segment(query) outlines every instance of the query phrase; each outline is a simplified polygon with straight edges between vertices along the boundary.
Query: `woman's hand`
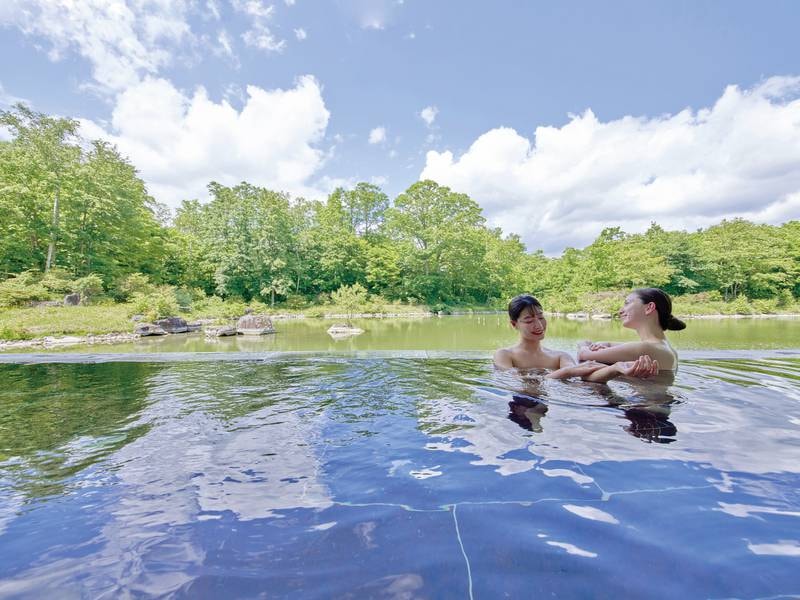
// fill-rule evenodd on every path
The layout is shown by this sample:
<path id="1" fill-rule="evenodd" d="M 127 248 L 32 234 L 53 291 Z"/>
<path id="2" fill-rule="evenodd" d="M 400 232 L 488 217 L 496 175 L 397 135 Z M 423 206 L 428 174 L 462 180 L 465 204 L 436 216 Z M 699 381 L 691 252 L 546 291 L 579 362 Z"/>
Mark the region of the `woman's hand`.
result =
<path id="1" fill-rule="evenodd" d="M 595 342 L 588 345 L 589 350 L 594 351 L 602 349 L 611 347 L 611 344 L 607 342 Z"/>
<path id="2" fill-rule="evenodd" d="M 656 376 L 659 371 L 658 361 L 652 359 L 647 355 L 642 355 L 634 361 L 622 362 L 616 363 L 620 373 L 627 376 L 641 378 L 648 378 Z"/>
<path id="3" fill-rule="evenodd" d="M 572 375 L 578 377 L 583 377 L 588 375 L 608 366 L 608 365 L 594 361 L 587 361 L 575 366 L 570 367 Z"/>

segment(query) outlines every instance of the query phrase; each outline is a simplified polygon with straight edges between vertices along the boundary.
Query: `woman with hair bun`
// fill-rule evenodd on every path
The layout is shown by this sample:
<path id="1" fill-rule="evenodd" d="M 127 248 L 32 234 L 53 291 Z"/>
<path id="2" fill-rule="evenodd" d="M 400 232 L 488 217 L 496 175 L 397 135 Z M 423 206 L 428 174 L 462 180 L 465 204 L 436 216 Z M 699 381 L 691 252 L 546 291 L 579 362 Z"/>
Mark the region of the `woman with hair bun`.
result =
<path id="1" fill-rule="evenodd" d="M 681 330 L 686 327 L 685 323 L 672 315 L 672 301 L 668 294 L 657 288 L 641 288 L 633 291 L 627 296 L 619 314 L 624 327 L 636 330 L 640 338 L 639 342 L 614 343 L 608 342 L 580 342 L 577 356 L 580 361 L 591 360 L 609 364 L 621 361 L 636 360 L 639 356 L 646 355 L 658 362 L 660 370 L 673 371 L 677 368 L 678 356 L 666 338 L 665 330 Z"/>

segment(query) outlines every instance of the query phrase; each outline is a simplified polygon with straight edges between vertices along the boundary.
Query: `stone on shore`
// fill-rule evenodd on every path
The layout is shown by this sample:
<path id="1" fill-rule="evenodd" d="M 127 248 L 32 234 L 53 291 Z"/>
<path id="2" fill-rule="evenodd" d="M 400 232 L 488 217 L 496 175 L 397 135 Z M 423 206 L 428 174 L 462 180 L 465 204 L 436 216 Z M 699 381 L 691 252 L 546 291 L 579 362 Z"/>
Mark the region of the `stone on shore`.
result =
<path id="1" fill-rule="evenodd" d="M 220 326 L 216 327 L 206 327 L 205 332 L 206 337 L 215 337 L 236 336 L 238 333 L 236 327 L 232 326 Z"/>
<path id="2" fill-rule="evenodd" d="M 79 293 L 73 293 L 65 295 L 63 302 L 64 306 L 79 306 L 81 298 Z"/>
<path id="3" fill-rule="evenodd" d="M 172 334 L 185 333 L 189 331 L 187 323 L 183 318 L 174 316 L 157 320 L 155 324 L 163 329 L 167 333 Z"/>
<path id="4" fill-rule="evenodd" d="M 237 331 L 244 335 L 260 335 L 276 333 L 271 320 L 267 315 L 251 314 L 247 314 L 239 318 L 236 327 Z"/>
<path id="5" fill-rule="evenodd" d="M 143 337 L 150 336 L 158 336 L 167 335 L 167 332 L 161 327 L 157 325 L 148 323 L 138 323 L 134 329 L 134 333 Z"/>

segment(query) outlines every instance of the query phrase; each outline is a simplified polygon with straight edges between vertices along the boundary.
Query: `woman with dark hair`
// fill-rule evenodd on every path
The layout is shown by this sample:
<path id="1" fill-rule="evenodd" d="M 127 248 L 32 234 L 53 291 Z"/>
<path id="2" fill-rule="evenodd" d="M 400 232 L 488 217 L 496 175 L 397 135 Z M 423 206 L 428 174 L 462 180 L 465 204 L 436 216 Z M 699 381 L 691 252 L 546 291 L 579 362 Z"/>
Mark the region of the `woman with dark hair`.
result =
<path id="1" fill-rule="evenodd" d="M 512 299 L 508 307 L 510 324 L 519 334 L 518 343 L 512 347 L 498 349 L 494 355 L 494 365 L 501 370 L 519 370 L 546 369 L 551 371 L 544 377 L 561 379 L 580 377 L 587 381 L 603 383 L 621 375 L 650 378 L 659 372 L 658 363 L 646 354 L 621 361 L 612 361 L 611 366 L 596 362 L 587 362 L 576 366 L 574 359 L 566 352 L 548 349 L 542 345 L 547 326 L 547 322 L 541 303 L 534 297 L 524 293 Z"/>
<path id="2" fill-rule="evenodd" d="M 677 367 L 679 357 L 666 338 L 665 330 L 681 330 L 686 327 L 685 323 L 672 315 L 672 301 L 668 294 L 657 288 L 641 288 L 635 290 L 628 295 L 619 313 L 624 327 L 636 330 L 640 338 L 638 342 L 613 343 L 609 342 L 580 342 L 578 350 L 578 359 L 582 361 L 589 360 L 610 364 L 619 361 L 634 360 L 645 354 L 658 363 L 660 370 L 674 371 Z"/>

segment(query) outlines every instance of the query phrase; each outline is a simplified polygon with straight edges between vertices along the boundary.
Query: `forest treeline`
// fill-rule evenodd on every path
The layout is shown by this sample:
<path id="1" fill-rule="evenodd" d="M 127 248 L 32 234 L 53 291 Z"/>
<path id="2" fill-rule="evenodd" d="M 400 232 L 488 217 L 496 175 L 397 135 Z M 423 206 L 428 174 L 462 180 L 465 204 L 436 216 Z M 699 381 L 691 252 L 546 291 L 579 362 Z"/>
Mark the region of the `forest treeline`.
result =
<path id="1" fill-rule="evenodd" d="M 185 200 L 173 215 L 149 195 L 134 166 L 109 143 L 80 139 L 77 121 L 38 114 L 21 105 L 0 114 L 0 122 L 12 136 L 0 145 L 0 302 L 9 305 L 77 289 L 124 300 L 140 286 L 169 285 L 189 296 L 206 295 L 292 306 L 327 302 L 334 291 L 357 283 L 382 300 L 438 304 L 497 304 L 524 290 L 545 297 L 552 307 L 568 310 L 584 308 L 587 294 L 657 285 L 675 295 L 695 294 L 710 301 L 770 300 L 776 306 L 793 305 L 800 296 L 800 220 L 774 226 L 735 219 L 693 232 L 665 230 L 655 223 L 643 234 L 629 234 L 616 227 L 603 230 L 592 244 L 582 249 L 568 248 L 558 258 L 527 251 L 519 237 L 488 226 L 476 200 L 431 181 L 418 181 L 392 200 L 378 186 L 361 182 L 351 190 L 337 189 L 323 201 L 305 199 L 244 183 L 232 187 L 210 182 L 210 201 Z"/>

